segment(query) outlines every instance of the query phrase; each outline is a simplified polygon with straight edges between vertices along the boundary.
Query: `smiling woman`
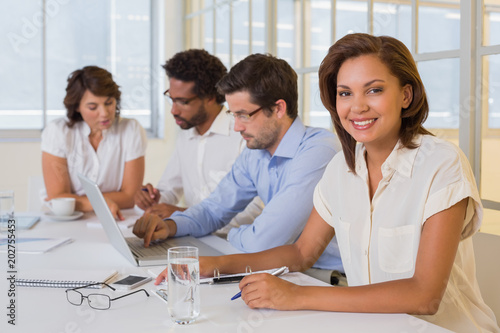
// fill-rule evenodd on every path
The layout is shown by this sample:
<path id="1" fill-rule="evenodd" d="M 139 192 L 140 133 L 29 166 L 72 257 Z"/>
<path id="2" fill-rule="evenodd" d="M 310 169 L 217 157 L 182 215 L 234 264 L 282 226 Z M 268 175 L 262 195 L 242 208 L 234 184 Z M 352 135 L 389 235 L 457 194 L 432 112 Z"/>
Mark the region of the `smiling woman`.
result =
<path id="1" fill-rule="evenodd" d="M 120 209 L 133 207 L 134 203 L 133 196 L 142 183 L 144 172 L 144 156 L 147 142 L 144 130 L 136 120 L 119 117 L 121 91 L 107 70 L 94 66 L 88 66 L 72 73 L 69 78 L 64 103 L 67 110 L 67 117 L 58 119 L 50 123 L 42 133 L 42 167 L 48 199 L 59 197 L 76 197 L 76 211 L 91 211 L 92 207 L 86 196 L 78 178 L 79 172 L 97 183 L 104 195 L 113 214 L 121 219 Z"/>

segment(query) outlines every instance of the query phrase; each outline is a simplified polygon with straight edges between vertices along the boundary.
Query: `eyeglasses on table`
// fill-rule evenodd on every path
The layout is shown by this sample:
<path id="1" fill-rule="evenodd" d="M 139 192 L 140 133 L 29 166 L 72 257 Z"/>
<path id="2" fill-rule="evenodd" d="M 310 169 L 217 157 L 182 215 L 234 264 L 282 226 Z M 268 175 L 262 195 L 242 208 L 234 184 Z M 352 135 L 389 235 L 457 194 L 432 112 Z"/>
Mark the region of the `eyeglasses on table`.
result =
<path id="1" fill-rule="evenodd" d="M 78 306 L 82 305 L 84 299 L 86 299 L 89 306 L 94 309 L 101 310 L 108 310 L 111 306 L 111 302 L 140 292 L 144 292 L 149 298 L 149 295 L 145 289 L 140 289 L 124 295 L 118 297 L 112 298 L 106 294 L 96 293 L 92 293 L 87 295 L 83 295 L 78 289 L 88 288 L 89 287 L 99 285 L 104 285 L 114 291 L 117 290 L 106 283 L 93 283 L 91 284 L 75 288 L 68 289 L 64 292 L 66 292 L 66 297 L 69 303 L 73 305 Z"/>

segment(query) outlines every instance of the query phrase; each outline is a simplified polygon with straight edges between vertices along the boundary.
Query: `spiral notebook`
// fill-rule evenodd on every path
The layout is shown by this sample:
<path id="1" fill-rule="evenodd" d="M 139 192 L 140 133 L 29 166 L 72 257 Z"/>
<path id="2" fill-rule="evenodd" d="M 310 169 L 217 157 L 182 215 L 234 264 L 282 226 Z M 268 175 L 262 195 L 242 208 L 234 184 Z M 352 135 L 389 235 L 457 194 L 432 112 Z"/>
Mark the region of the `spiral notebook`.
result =
<path id="1" fill-rule="evenodd" d="M 89 284 L 102 282 L 109 283 L 115 278 L 118 272 L 112 269 L 106 270 L 76 270 L 54 269 L 42 269 L 38 270 L 21 270 L 16 280 L 16 286 L 36 287 L 59 288 L 75 288 L 84 286 Z M 101 288 L 105 285 L 96 285 L 89 288 Z"/>

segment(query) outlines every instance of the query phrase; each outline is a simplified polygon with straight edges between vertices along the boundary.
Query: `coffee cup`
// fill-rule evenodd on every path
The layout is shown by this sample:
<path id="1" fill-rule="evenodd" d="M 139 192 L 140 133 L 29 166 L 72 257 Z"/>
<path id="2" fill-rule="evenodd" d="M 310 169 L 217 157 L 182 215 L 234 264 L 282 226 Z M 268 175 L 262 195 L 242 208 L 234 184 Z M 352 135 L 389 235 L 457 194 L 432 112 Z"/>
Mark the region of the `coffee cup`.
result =
<path id="1" fill-rule="evenodd" d="M 47 205 L 54 214 L 60 216 L 69 216 L 73 214 L 75 209 L 75 198 L 56 198 L 51 200 L 50 200 Z"/>

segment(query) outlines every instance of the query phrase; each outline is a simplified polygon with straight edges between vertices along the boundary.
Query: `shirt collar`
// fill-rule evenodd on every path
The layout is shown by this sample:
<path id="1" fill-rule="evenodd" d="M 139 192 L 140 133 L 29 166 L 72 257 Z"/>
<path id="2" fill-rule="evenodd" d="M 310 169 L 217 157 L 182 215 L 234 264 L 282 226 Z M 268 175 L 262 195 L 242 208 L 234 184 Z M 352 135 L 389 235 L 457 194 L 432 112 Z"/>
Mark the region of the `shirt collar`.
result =
<path id="1" fill-rule="evenodd" d="M 227 109 L 224 105 L 221 110 L 206 133 L 203 134 L 203 136 L 208 136 L 213 133 L 214 134 L 218 134 L 228 136 L 230 136 L 232 131 L 234 130 L 234 118 L 230 115 L 225 114 Z M 188 139 L 192 139 L 200 136 L 195 127 L 193 127 L 187 130 L 187 135 Z"/>
<path id="2" fill-rule="evenodd" d="M 382 165 L 382 172 L 383 178 L 390 177 L 396 171 L 401 175 L 410 178 L 412 174 L 418 150 L 419 150 L 422 139 L 422 135 L 417 135 L 413 140 L 413 144 L 417 146 L 417 148 L 413 149 L 404 148 L 399 140 L 393 150 Z M 366 167 L 365 154 L 366 150 L 364 145 L 361 144 L 356 147 L 356 173 L 362 177 L 366 177 L 368 172 Z"/>
<path id="3" fill-rule="evenodd" d="M 79 122 L 78 122 L 82 132 L 85 137 L 87 137 L 90 135 L 91 131 L 91 130 L 88 124 L 83 120 Z M 107 134 L 109 132 L 113 131 L 114 127 L 115 129 L 115 124 L 118 124 L 121 120 L 121 118 L 119 117 L 114 119 L 113 124 L 109 129 L 106 129 L 102 131 L 102 137 L 104 138 Z"/>
<path id="4" fill-rule="evenodd" d="M 80 120 L 80 127 L 84 135 L 85 136 L 91 135 L 90 134 L 91 131 L 90 128 L 86 122 L 82 120 L 81 122 Z"/>
<path id="5" fill-rule="evenodd" d="M 276 150 L 273 156 L 277 156 L 287 158 L 293 158 L 298 150 L 304 136 L 306 128 L 298 116 L 296 118 L 291 125 L 283 137 Z"/>

